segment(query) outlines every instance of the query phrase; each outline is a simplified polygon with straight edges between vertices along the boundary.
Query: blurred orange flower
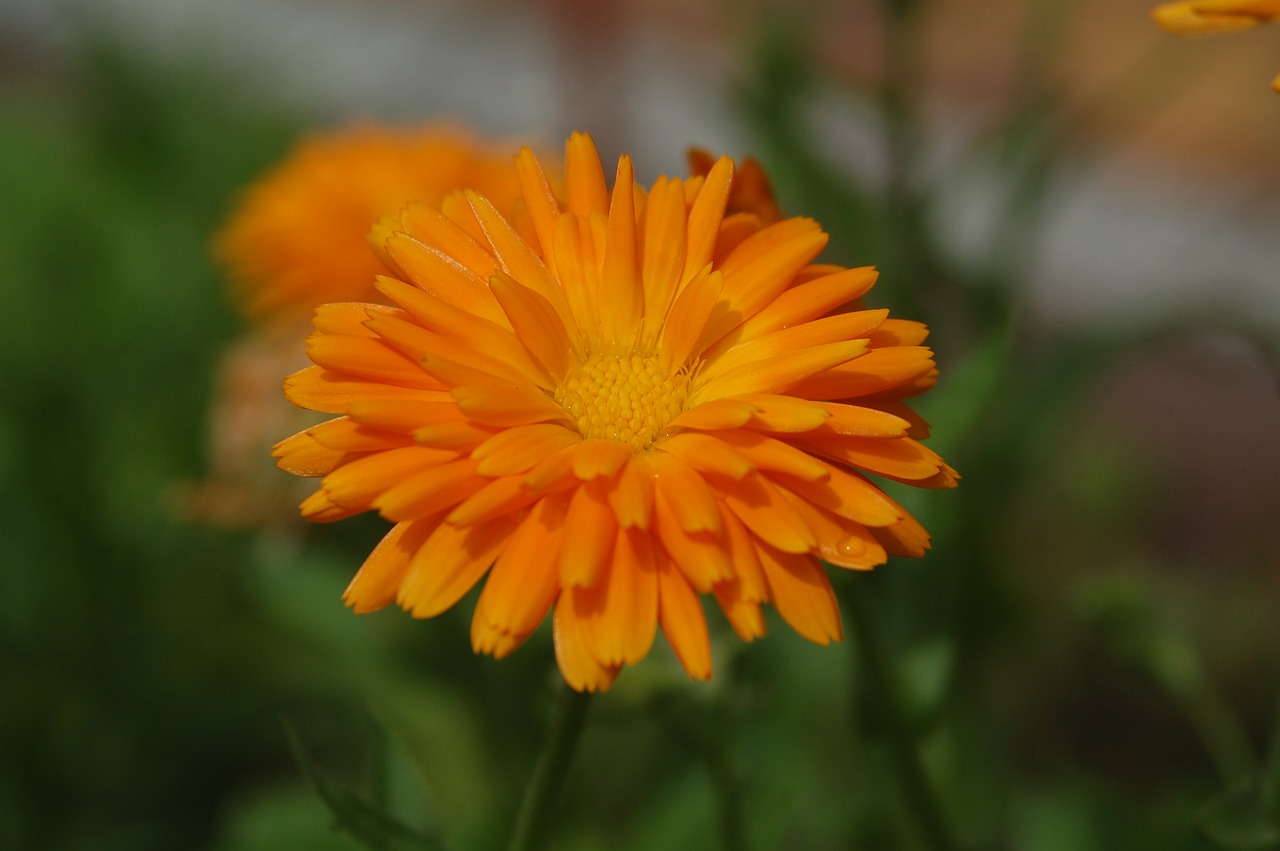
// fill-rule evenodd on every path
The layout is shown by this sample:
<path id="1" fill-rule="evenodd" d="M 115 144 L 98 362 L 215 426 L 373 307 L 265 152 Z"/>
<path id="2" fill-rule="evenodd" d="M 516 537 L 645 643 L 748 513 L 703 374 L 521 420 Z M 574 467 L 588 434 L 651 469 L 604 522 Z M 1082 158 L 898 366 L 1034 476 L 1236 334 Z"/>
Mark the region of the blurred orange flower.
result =
<path id="1" fill-rule="evenodd" d="M 518 194 L 518 185 L 509 150 L 484 143 L 462 128 L 443 124 L 407 129 L 367 125 L 304 139 L 277 168 L 247 189 L 237 209 L 214 239 L 214 253 L 230 273 L 238 300 L 253 318 L 305 315 L 321 303 L 378 298 L 373 286 L 374 276 L 383 270 L 365 240 L 371 224 L 416 200 L 436 205 L 446 193 L 465 187 L 479 190 L 507 215 Z"/>
<path id="2" fill-rule="evenodd" d="M 661 177 L 646 191 L 635 183 L 630 158 L 621 157 L 611 192 L 592 139 L 575 133 L 566 144 L 566 192 L 558 198 L 534 155 L 524 148 L 517 158 L 523 215 L 511 222 L 479 191 L 449 195 L 437 206 L 416 204 L 380 223 L 371 239 L 395 276 L 379 278 L 378 290 L 393 306 L 345 303 L 320 307 L 308 345 L 312 365 L 286 380 L 286 396 L 302 408 L 340 415 L 281 442 L 275 450 L 283 470 L 324 479 L 301 509 L 310 520 L 333 521 L 372 509 L 396 524 L 359 569 L 344 598 L 359 613 L 397 603 L 420 618 L 445 612 L 487 575 L 472 620 L 473 648 L 500 658 L 514 651 L 551 612 L 557 660 L 567 682 L 579 691 L 607 689 L 622 668 L 646 656 L 659 626 L 690 678 L 711 677 L 710 643 L 700 595 L 712 594 L 744 641 L 765 633 L 761 605 L 769 602 L 798 633 L 823 645 L 843 635 L 836 600 L 820 560 L 845 568 L 870 569 L 893 555 L 921 556 L 929 545 L 925 529 L 863 474 L 925 487 L 954 487 L 955 471 L 919 442 L 928 429 L 902 400 L 933 385 L 935 373 L 924 326 L 873 310 L 845 310 L 874 285 L 875 270 L 813 263 L 828 239 L 814 221 L 795 217 L 764 226 L 756 214 L 725 217 L 735 166 L 727 156 L 690 180 Z"/>
<path id="3" fill-rule="evenodd" d="M 1245 29 L 1280 17 L 1280 0 L 1193 0 L 1189 2 L 1164 3 L 1153 10 L 1153 19 L 1165 30 L 1182 35 L 1204 35 Z M 1272 88 L 1280 93 L 1280 75 L 1272 81 Z"/>

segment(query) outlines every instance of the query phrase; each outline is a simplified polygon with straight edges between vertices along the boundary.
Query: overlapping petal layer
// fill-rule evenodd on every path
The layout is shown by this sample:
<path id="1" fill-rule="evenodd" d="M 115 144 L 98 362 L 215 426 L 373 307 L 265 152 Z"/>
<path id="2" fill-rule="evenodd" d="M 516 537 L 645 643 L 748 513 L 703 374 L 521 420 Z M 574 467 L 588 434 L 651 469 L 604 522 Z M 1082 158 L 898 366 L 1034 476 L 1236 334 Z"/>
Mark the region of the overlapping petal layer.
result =
<path id="1" fill-rule="evenodd" d="M 661 178 L 646 190 L 635 183 L 629 158 L 621 158 L 611 191 L 591 138 L 577 133 L 567 142 L 564 197 L 557 195 L 527 148 L 516 157 L 524 214 L 513 224 L 475 191 L 449 195 L 438 206 L 415 205 L 376 226 L 372 240 L 393 273 L 378 284 L 390 308 L 352 302 L 324 307 L 309 344 L 315 365 L 288 378 L 285 393 L 298 406 L 339 415 L 278 444 L 279 466 L 297 474 L 323 477 L 319 491 L 302 506 L 311 519 L 330 520 L 373 509 L 397 524 L 359 570 L 345 598 L 359 612 L 396 602 L 419 617 L 440 613 L 485 579 L 473 619 L 473 647 L 501 658 L 519 646 L 551 612 L 559 668 L 575 689 L 607 689 L 622 667 L 644 658 L 659 628 L 691 678 L 711 677 L 711 655 L 702 599 L 710 594 L 744 640 L 764 634 L 761 606 L 770 603 L 797 632 L 821 644 L 841 638 L 840 614 L 820 559 L 848 569 L 871 569 L 893 555 L 920 556 L 929 537 L 912 517 L 870 481 L 867 473 L 924 487 L 953 487 L 955 472 L 921 443 L 928 429 L 903 400 L 930 387 L 936 373 L 921 324 L 888 318 L 887 311 L 848 309 L 875 282 L 875 271 L 814 264 L 827 239 L 815 222 L 797 217 L 767 224 L 756 214 L 726 216 L 735 165 L 724 157 L 688 180 Z"/>

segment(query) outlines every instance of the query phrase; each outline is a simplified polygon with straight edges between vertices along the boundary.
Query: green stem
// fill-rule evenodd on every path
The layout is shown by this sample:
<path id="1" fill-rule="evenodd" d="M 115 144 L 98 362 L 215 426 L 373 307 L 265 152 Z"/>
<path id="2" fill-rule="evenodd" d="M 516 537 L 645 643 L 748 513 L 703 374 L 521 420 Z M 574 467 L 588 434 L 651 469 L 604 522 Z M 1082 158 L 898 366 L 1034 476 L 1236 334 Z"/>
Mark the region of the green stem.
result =
<path id="1" fill-rule="evenodd" d="M 890 754 L 904 799 L 915 817 L 928 847 L 934 851 L 954 851 L 957 847 L 936 794 L 926 774 L 913 736 L 906 721 L 906 715 L 897 680 L 889 663 L 885 649 L 875 629 L 863 582 L 864 577 L 854 576 L 845 585 L 845 597 L 855 635 L 858 661 L 868 681 L 873 711 L 887 734 Z"/>
<path id="2" fill-rule="evenodd" d="M 547 739 L 523 798 L 508 851 L 537 851 L 545 846 L 555 808 L 582 729 L 592 693 L 576 691 L 564 684 L 556 707 Z"/>

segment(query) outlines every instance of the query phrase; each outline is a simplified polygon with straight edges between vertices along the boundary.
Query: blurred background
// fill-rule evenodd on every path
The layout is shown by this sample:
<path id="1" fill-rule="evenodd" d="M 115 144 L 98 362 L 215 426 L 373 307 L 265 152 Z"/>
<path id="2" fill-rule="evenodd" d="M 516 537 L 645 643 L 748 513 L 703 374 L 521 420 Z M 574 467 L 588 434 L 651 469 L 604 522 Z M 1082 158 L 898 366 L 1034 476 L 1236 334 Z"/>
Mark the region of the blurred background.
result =
<path id="1" fill-rule="evenodd" d="M 1277 751 L 1280 576 L 1280 99 L 1267 85 L 1280 68 L 1280 27 L 1190 41 L 1156 31 L 1146 0 L 758 0 L 224 0 L 0 0 L 0 664 L 0 847 L 19 849 L 348 849 L 364 847 L 325 808 L 348 794 L 469 849 L 501 844 L 541 741 L 555 677 L 548 634 L 501 663 L 469 653 L 470 599 L 431 622 L 392 611 L 357 617 L 342 607 L 340 592 L 386 524 L 374 517 L 314 528 L 293 518 L 298 492 L 266 457 L 238 490 L 215 480 L 220 361 L 246 330 L 207 245 L 245 186 L 284 156 L 301 133 L 365 119 L 408 124 L 447 116 L 496 139 L 533 140 L 553 152 L 571 129 L 591 131 L 608 158 L 633 151 L 641 181 L 683 171 L 688 146 L 760 159 L 788 213 L 815 216 L 831 234 L 830 261 L 883 269 L 870 301 L 931 325 L 942 381 L 918 406 L 935 427 L 931 444 L 965 475 L 958 492 L 896 493 L 935 535 L 924 561 L 891 563 L 866 579 L 925 763 L 961 848 L 1042 850 L 1280 848 L 1280 755 Z M 718 639 L 713 683 L 692 686 L 658 650 L 596 704 L 571 777 L 556 848 L 716 848 L 736 812 L 752 848 L 928 848 L 896 789 L 851 646 L 812 647 L 773 618 L 769 638 L 749 646 Z M 309 755 L 291 753 L 286 723 Z"/>

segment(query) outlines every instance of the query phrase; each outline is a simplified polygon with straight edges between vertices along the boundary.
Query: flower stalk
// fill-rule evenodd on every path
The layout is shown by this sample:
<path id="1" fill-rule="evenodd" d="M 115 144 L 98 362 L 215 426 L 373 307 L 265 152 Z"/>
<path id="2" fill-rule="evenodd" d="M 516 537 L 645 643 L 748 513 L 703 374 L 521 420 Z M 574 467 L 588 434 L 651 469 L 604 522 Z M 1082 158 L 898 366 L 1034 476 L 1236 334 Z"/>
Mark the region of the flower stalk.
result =
<path id="1" fill-rule="evenodd" d="M 562 683 L 559 696 L 545 744 L 524 795 L 508 851 L 536 851 L 545 847 L 554 814 L 585 720 L 592 693 L 577 691 Z"/>
<path id="2" fill-rule="evenodd" d="M 860 576 L 844 585 L 844 595 L 854 633 L 857 662 L 866 678 L 874 715 L 883 730 L 902 796 L 914 819 L 930 851 L 955 851 L 957 846 L 940 801 L 925 771 L 914 736 L 907 721 L 906 711 L 897 680 L 880 637 L 875 628 L 868 600 L 868 591 L 859 580 Z"/>

